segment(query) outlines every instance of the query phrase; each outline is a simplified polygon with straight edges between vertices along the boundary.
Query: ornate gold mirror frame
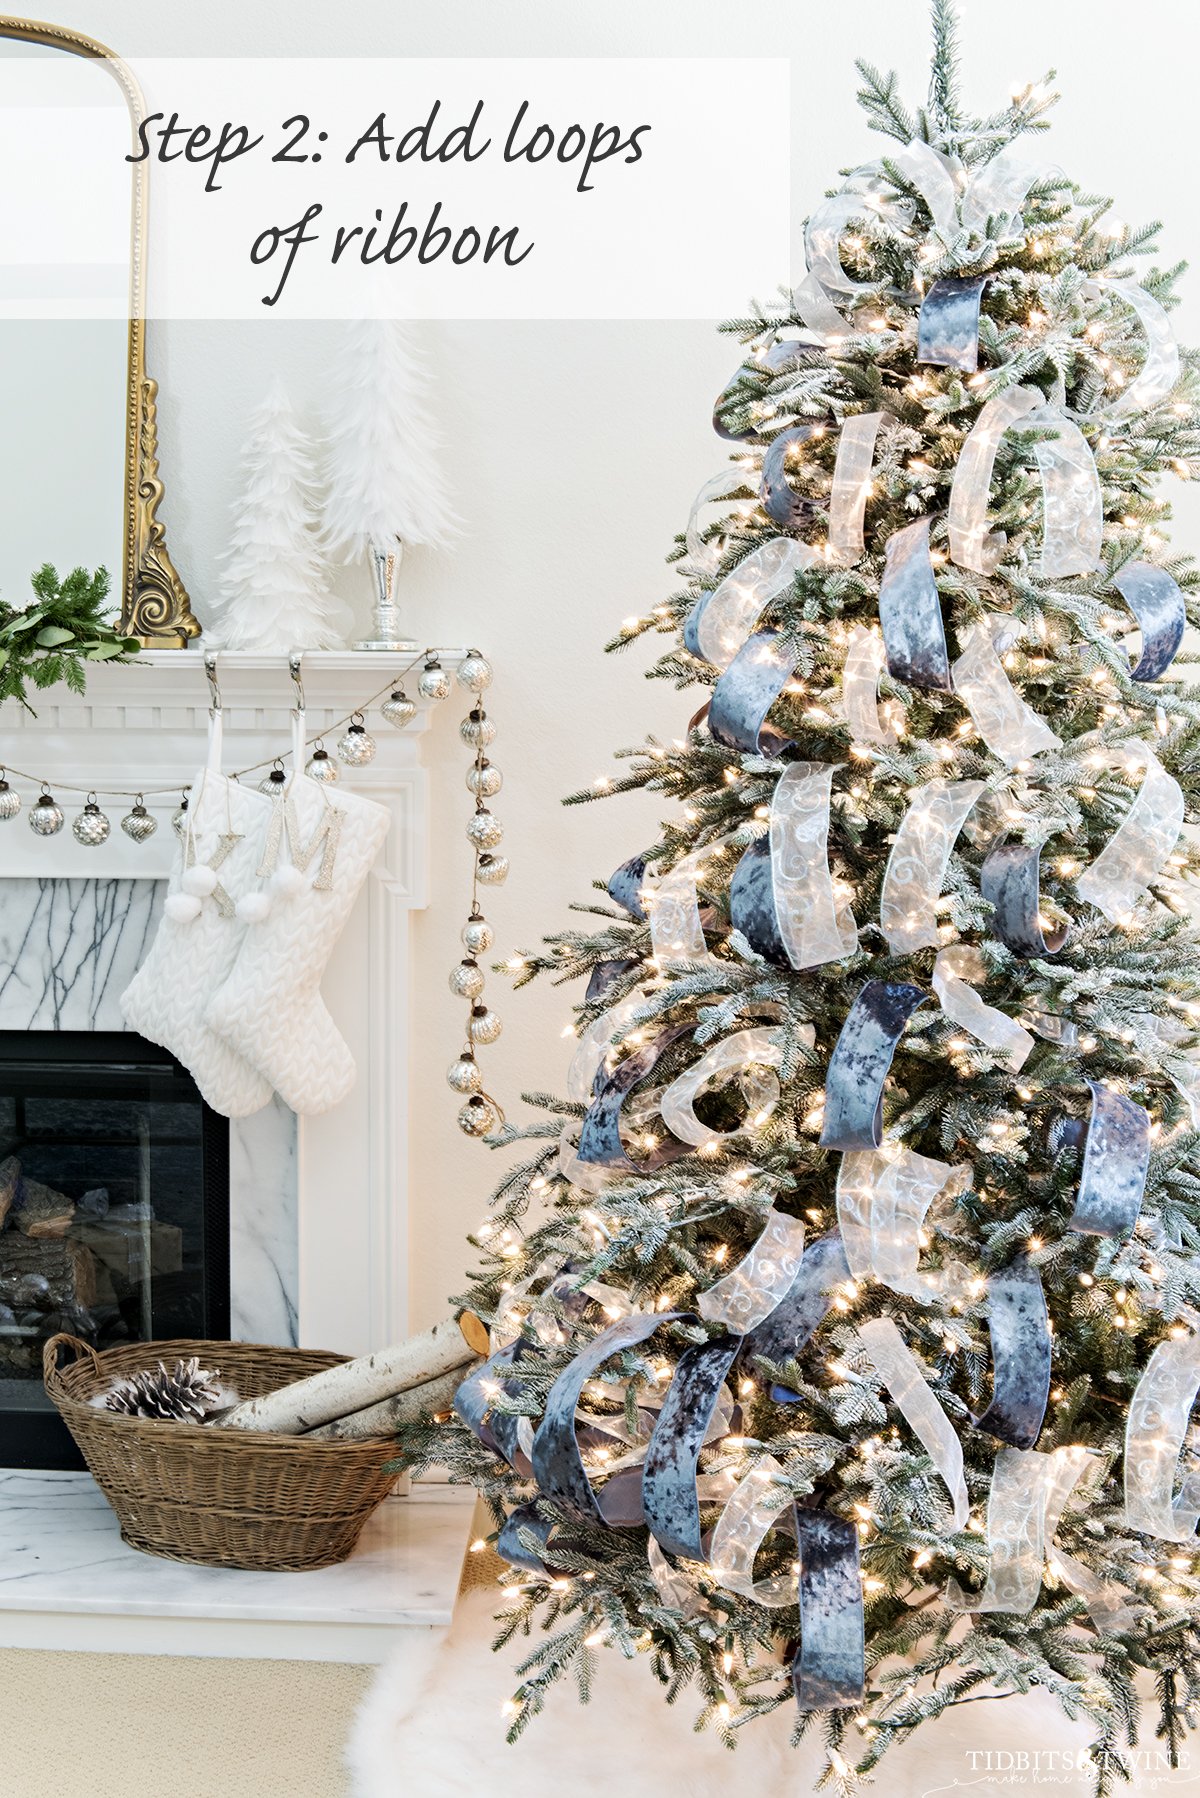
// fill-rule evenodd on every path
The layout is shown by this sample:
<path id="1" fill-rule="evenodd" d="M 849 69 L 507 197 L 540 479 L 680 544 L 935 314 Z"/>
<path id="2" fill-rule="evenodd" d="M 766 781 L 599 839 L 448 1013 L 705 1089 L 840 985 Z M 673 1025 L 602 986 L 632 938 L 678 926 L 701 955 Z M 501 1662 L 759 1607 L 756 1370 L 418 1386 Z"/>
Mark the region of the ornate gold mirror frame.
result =
<path id="1" fill-rule="evenodd" d="M 145 365 L 146 236 L 148 204 L 148 165 L 143 161 L 131 164 L 131 225 L 125 463 L 121 629 L 149 647 L 182 647 L 201 630 L 167 548 L 164 527 L 156 515 L 164 493 L 157 462 L 157 382 L 147 375 Z M 131 148 L 137 148 L 137 133 L 145 112 L 143 96 L 129 67 L 104 44 L 69 29 L 17 17 L 0 15 L 0 37 L 36 43 L 101 62 L 120 86 L 130 114 Z"/>

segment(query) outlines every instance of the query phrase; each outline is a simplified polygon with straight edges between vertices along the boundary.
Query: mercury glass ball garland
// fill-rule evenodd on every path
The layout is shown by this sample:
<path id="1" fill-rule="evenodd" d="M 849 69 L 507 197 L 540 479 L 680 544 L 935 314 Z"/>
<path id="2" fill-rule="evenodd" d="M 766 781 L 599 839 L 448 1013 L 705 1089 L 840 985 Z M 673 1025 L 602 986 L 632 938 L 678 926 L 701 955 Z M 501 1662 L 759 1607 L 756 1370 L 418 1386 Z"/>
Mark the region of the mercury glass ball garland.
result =
<path id="1" fill-rule="evenodd" d="M 397 729 L 403 729 L 412 721 L 418 709 L 415 702 L 408 697 L 402 688 L 396 688 L 380 707 L 381 715 L 388 724 Z"/>
<path id="2" fill-rule="evenodd" d="M 336 761 L 329 754 L 319 739 L 306 765 L 305 771 L 308 777 L 319 784 L 330 785 L 336 784 L 340 772 Z"/>
<path id="3" fill-rule="evenodd" d="M 72 831 L 75 838 L 81 845 L 89 847 L 101 846 L 108 838 L 111 830 L 110 820 L 100 807 L 95 794 L 89 794 L 83 810 L 73 820 Z"/>
<path id="4" fill-rule="evenodd" d="M 435 656 L 427 660 L 418 680 L 418 691 L 423 698 L 432 701 L 438 701 L 447 698 L 451 690 L 451 678 Z"/>
<path id="5" fill-rule="evenodd" d="M 154 834 L 158 827 L 157 821 L 146 808 L 142 796 L 138 795 L 133 807 L 121 820 L 121 828 L 124 834 L 136 843 L 142 843 Z"/>
<path id="6" fill-rule="evenodd" d="M 373 760 L 377 752 L 377 744 L 365 727 L 365 721 L 362 713 L 355 713 L 347 730 L 338 742 L 337 753 L 342 762 L 351 767 L 365 766 Z"/>
<path id="7" fill-rule="evenodd" d="M 57 834 L 62 828 L 64 823 L 64 814 L 48 790 L 44 786 L 37 801 L 31 808 L 29 814 L 29 824 L 34 833 L 40 836 L 47 837 Z"/>

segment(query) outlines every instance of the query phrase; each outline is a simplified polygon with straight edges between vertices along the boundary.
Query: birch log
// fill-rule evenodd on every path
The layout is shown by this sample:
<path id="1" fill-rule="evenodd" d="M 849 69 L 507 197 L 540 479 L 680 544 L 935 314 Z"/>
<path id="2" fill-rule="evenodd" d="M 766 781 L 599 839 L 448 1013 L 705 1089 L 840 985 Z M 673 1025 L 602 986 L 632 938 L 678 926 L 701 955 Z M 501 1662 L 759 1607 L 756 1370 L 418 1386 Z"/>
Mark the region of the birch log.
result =
<path id="1" fill-rule="evenodd" d="M 211 1416 L 205 1421 L 219 1427 L 255 1432 L 299 1435 L 410 1389 L 424 1385 L 477 1358 L 454 1319 L 447 1319 L 426 1332 L 396 1346 L 320 1372 Z"/>
<path id="2" fill-rule="evenodd" d="M 473 1359 L 469 1364 L 454 1369 L 438 1378 L 407 1390 L 364 1409 L 339 1418 L 306 1433 L 305 1440 L 354 1440 L 395 1435 L 407 1426 L 449 1409 L 459 1386 L 479 1361 Z"/>

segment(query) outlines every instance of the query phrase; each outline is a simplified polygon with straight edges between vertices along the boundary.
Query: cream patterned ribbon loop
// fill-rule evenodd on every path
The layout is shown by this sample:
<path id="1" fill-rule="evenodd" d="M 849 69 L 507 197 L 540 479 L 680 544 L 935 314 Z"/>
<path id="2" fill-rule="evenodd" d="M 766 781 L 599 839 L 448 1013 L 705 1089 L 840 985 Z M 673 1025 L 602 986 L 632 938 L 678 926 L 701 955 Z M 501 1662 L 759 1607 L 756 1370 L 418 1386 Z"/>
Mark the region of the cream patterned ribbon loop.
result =
<path id="1" fill-rule="evenodd" d="M 662 1118 L 675 1137 L 698 1148 L 716 1140 L 721 1134 L 732 1134 L 746 1125 L 738 1124 L 732 1132 L 721 1132 L 703 1124 L 694 1111 L 695 1100 L 705 1091 L 739 1078 L 750 1110 L 747 1123 L 762 1124 L 779 1099 L 779 1083 L 771 1073 L 754 1081 L 751 1070 L 779 1067 L 782 1057 L 781 1033 L 777 1030 L 758 1028 L 737 1032 L 717 1043 L 664 1090 L 659 1101 Z"/>
<path id="2" fill-rule="evenodd" d="M 758 1550 L 769 1531 L 794 1501 L 791 1489 L 784 1482 L 783 1468 L 773 1457 L 765 1454 L 739 1484 L 725 1506 L 712 1532 L 708 1563 L 720 1585 L 767 1608 L 786 1608 L 797 1603 L 797 1581 L 795 1572 L 780 1574 L 755 1582 L 753 1571 Z"/>
<path id="3" fill-rule="evenodd" d="M 808 545 L 788 537 L 771 537 L 743 559 L 711 593 L 704 595 L 691 612 L 683 630 L 687 649 L 725 671 L 753 634 L 766 608 L 788 590 L 797 571 L 817 565 L 822 558 Z"/>
<path id="4" fill-rule="evenodd" d="M 722 839 L 702 846 L 686 855 L 660 878 L 652 892 L 642 895 L 649 915 L 653 955 L 660 968 L 672 962 L 711 960 L 706 944 L 700 915 L 698 889 L 704 869 L 722 857 L 725 843 Z"/>
<path id="5" fill-rule="evenodd" d="M 1188 1433 L 1192 1408 L 1200 1387 L 1200 1332 L 1166 1339 L 1155 1348 L 1133 1394 L 1127 1416 L 1124 1458 L 1125 1516 L 1129 1528 L 1171 1542 L 1195 1544 L 1197 1524 L 1200 1520 L 1200 1475 L 1193 1471 L 1185 1478 L 1177 1497 L 1174 1492 L 1177 1469 Z"/>
<path id="6" fill-rule="evenodd" d="M 698 1313 L 709 1323 L 721 1325 L 732 1333 L 743 1335 L 765 1321 L 791 1289 L 798 1271 L 803 1250 L 805 1227 L 802 1221 L 773 1209 L 767 1215 L 763 1230 L 750 1251 L 737 1266 L 701 1294 L 697 1302 Z"/>
<path id="7" fill-rule="evenodd" d="M 927 947 L 939 947 L 940 939 L 935 913 L 953 846 L 967 817 L 986 787 L 983 781 L 945 782 L 937 779 L 920 788 L 906 811 L 892 848 L 885 873 L 880 904 L 880 923 L 893 954 L 910 954 Z"/>
<path id="8" fill-rule="evenodd" d="M 962 1445 L 946 1413 L 933 1394 L 917 1360 L 904 1342 L 896 1323 L 889 1317 L 878 1317 L 859 1326 L 858 1336 L 880 1379 L 886 1384 L 898 1409 L 928 1453 L 945 1484 L 953 1505 L 953 1528 L 964 1529 L 969 1515 L 969 1499 L 964 1475 Z"/>
<path id="9" fill-rule="evenodd" d="M 975 726 L 987 747 L 1010 767 L 1050 748 L 1060 746 L 1061 740 L 1018 694 L 1005 672 L 1000 658 L 1020 639 L 1020 622 L 1011 617 L 991 616 L 975 622 L 959 637 L 964 650 L 953 666 L 954 688 L 968 709 Z"/>
<path id="10" fill-rule="evenodd" d="M 852 1151 L 843 1154 L 837 1178 L 836 1201 L 839 1228 L 848 1266 L 855 1279 L 874 1278 L 898 1293 L 928 1301 L 935 1295 L 936 1282 L 918 1275 L 921 1228 L 935 1197 L 964 1190 L 970 1179 L 969 1170 L 920 1155 L 891 1142 L 879 1151 Z"/>
<path id="11" fill-rule="evenodd" d="M 845 719 L 854 742 L 878 746 L 889 746 L 899 741 L 899 726 L 904 710 L 896 701 L 889 701 L 881 708 L 878 702 L 879 678 L 885 665 L 885 649 L 881 632 L 857 625 L 851 633 L 843 670 L 842 703 Z"/>
<path id="12" fill-rule="evenodd" d="M 855 564 L 865 554 L 864 525 L 865 506 L 871 491 L 875 446 L 880 430 L 894 428 L 896 421 L 891 414 L 877 411 L 853 415 L 844 421 L 840 432 L 830 498 L 828 543 L 830 556 L 841 564 Z"/>
<path id="13" fill-rule="evenodd" d="M 1027 1615 L 1036 1603 L 1048 1557 L 1053 1575 L 1084 1598 L 1100 1626 L 1121 1627 L 1128 1621 L 1127 1612 L 1112 1590 L 1072 1557 L 1053 1547 L 1053 1538 L 1072 1490 L 1094 1458 L 1085 1447 L 1071 1446 L 1047 1453 L 1004 1447 L 997 1452 L 988 1505 L 987 1528 L 990 1568 L 986 1585 L 979 1594 L 967 1594 L 955 1580 L 948 1584 L 944 1599 L 951 1609 Z"/>
<path id="14" fill-rule="evenodd" d="M 1138 375 L 1111 400 L 1087 414 L 1087 418 L 1117 421 L 1141 412 L 1151 411 L 1164 401 L 1177 383 L 1180 371 L 1180 357 L 1167 314 L 1154 297 L 1139 283 L 1132 280 L 1107 280 L 1087 284 L 1085 291 L 1092 297 L 1102 296 L 1106 291 L 1117 295 L 1137 316 L 1147 341 L 1146 358 Z"/>
<path id="15" fill-rule="evenodd" d="M 1146 744 L 1130 744 L 1129 750 L 1144 766 L 1144 778 L 1123 821 L 1092 864 L 1077 878 L 1076 890 L 1080 897 L 1097 907 L 1111 922 L 1122 923 L 1133 913 L 1174 848 L 1184 821 L 1185 805 L 1182 789 Z"/>
<path id="16" fill-rule="evenodd" d="M 1104 507 L 1093 454 L 1081 432 L 1034 387 L 1017 386 L 996 395 L 984 405 L 961 450 L 951 489 L 948 526 L 951 557 L 957 565 L 985 575 L 995 573 L 1007 542 L 1004 532 L 987 532 L 988 502 L 997 451 L 1004 433 L 1015 428 L 1053 430 L 1055 437 L 1041 440 L 1033 446 L 1043 489 L 1043 540 L 1039 573 L 1050 579 L 1095 571 L 1099 566 Z"/>
<path id="17" fill-rule="evenodd" d="M 858 940 L 857 927 L 847 904 L 840 903 L 830 868 L 828 840 L 832 781 L 836 766 L 822 763 L 792 762 L 776 784 L 770 806 L 770 856 L 775 910 L 780 935 L 792 967 L 798 970 L 821 965 L 854 953 Z"/>
<path id="18" fill-rule="evenodd" d="M 1034 1045 L 1034 1036 L 1014 1019 L 983 1001 L 975 989 L 987 976 L 986 964 L 980 951 L 968 945 L 957 944 L 941 949 L 935 959 L 931 983 L 946 1015 L 987 1047 L 1007 1057 L 1014 1072 L 1022 1067 Z"/>

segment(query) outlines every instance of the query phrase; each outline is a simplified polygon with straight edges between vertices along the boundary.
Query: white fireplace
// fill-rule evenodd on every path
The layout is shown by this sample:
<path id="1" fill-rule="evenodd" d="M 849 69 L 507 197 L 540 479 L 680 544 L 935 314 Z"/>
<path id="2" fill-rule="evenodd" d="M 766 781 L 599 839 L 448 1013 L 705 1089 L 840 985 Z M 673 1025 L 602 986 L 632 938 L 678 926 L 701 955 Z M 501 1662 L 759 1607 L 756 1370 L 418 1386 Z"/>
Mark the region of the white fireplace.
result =
<path id="1" fill-rule="evenodd" d="M 407 1329 L 411 912 L 428 903 L 428 801 L 420 752 L 426 709 L 402 733 L 369 716 L 379 751 L 366 768 L 341 768 L 341 782 L 387 805 L 393 819 L 387 842 L 331 959 L 322 993 L 358 1064 L 357 1084 L 342 1105 L 322 1116 L 298 1119 L 279 1102 L 230 1126 L 231 1335 L 358 1354 L 402 1337 Z M 118 998 L 151 941 L 177 840 L 169 822 L 203 758 L 210 696 L 200 653 L 149 652 L 127 667 L 95 666 L 84 698 L 58 688 L 36 697 L 37 718 L 6 709 L 0 754 L 27 803 L 20 816 L 0 824 L 0 1030 L 122 1030 Z M 317 1575 L 250 1576 L 170 1567 L 123 1549 L 111 1524 L 110 1578 L 88 1558 L 86 1536 L 110 1528 L 105 1506 L 83 1475 L 0 1473 L 0 1643 L 89 1647 L 91 1634 L 116 1646 L 160 1652 L 291 1653 L 372 1659 L 396 1621 L 447 1622 L 470 1511 L 441 1491 L 388 1502 L 364 1541 L 364 1561 Z M 230 652 L 218 659 L 227 773 L 287 755 L 295 690 L 285 659 Z M 345 717 L 403 666 L 387 656 L 313 652 L 302 660 L 308 736 L 323 732 L 332 754 Z M 47 839 L 28 829 L 29 781 L 43 779 L 70 818 L 85 798 L 62 785 L 94 784 L 114 827 L 103 846 L 82 847 L 67 828 Z M 118 828 L 132 800 L 112 801 L 106 793 L 167 787 L 168 793 L 145 798 L 160 828 L 139 846 Z M 33 1552 L 38 1578 L 4 1566 Z"/>

